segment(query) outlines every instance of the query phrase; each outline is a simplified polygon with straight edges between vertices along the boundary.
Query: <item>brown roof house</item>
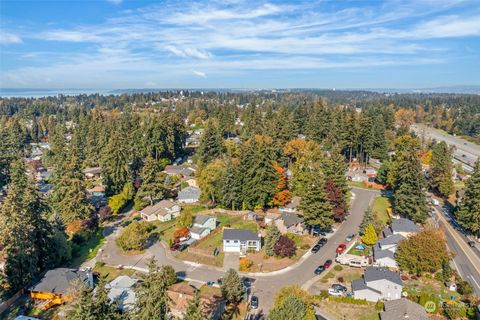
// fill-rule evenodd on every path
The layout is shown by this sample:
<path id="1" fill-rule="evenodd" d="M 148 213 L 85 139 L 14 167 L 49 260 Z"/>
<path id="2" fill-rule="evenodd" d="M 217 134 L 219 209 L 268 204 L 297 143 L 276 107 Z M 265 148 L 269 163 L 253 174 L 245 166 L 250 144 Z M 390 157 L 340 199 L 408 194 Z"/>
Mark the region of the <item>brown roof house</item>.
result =
<path id="1" fill-rule="evenodd" d="M 279 217 L 274 220 L 275 224 L 279 230 L 283 234 L 290 233 L 299 234 L 303 234 L 308 233 L 305 226 L 304 219 L 293 212 L 283 212 Z"/>
<path id="2" fill-rule="evenodd" d="M 140 211 L 142 219 L 149 221 L 154 221 L 159 220 L 163 222 L 171 220 L 173 218 L 175 218 L 180 214 L 181 208 L 178 204 L 170 200 L 163 200 L 152 206 L 148 206 Z"/>
<path id="3" fill-rule="evenodd" d="M 194 299 L 197 289 L 186 282 L 180 282 L 169 287 L 167 291 L 167 295 L 169 298 L 169 307 L 171 315 L 176 318 L 184 319 L 189 302 Z M 225 302 L 220 293 L 213 292 L 214 288 L 208 287 L 209 290 L 201 290 L 200 295 L 200 299 L 201 309 L 205 319 L 217 320 L 221 318 L 225 308 Z"/>

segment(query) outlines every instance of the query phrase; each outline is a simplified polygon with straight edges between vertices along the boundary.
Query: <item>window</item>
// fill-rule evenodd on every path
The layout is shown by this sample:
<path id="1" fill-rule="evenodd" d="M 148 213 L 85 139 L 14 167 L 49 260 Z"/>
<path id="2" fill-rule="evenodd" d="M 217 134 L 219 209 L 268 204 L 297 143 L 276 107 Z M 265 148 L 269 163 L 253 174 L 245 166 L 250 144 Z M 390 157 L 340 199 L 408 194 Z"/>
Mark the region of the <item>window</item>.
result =
<path id="1" fill-rule="evenodd" d="M 251 247 L 256 247 L 257 246 L 257 242 L 255 241 L 248 241 L 248 246 Z"/>
<path id="2" fill-rule="evenodd" d="M 234 240 L 234 243 L 238 243 L 239 241 L 238 240 Z"/>
<path id="3" fill-rule="evenodd" d="M 226 243 L 230 243 L 230 240 L 226 240 Z"/>

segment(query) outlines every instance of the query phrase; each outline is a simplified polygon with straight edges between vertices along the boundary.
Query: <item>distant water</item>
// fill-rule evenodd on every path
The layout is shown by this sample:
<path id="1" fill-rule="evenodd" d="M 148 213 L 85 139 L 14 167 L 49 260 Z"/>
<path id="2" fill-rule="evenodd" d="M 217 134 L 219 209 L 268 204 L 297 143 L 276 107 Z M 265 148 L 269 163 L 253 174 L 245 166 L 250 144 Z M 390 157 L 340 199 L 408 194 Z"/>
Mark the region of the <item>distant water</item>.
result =
<path id="1" fill-rule="evenodd" d="M 74 96 L 82 94 L 99 94 L 104 95 L 119 94 L 115 90 L 101 89 L 37 89 L 33 88 L 27 89 L 5 88 L 0 88 L 0 97 L 4 97 L 9 98 L 13 97 L 34 98 L 38 98 L 45 97 L 62 95 L 69 96 Z"/>

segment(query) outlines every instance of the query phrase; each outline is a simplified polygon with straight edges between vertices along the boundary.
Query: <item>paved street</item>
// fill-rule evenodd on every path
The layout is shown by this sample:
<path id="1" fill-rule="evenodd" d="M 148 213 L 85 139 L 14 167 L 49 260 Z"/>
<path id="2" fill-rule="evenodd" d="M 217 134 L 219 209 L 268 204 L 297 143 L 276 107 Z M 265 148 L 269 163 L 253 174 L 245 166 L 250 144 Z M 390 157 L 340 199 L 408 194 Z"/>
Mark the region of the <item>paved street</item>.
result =
<path id="1" fill-rule="evenodd" d="M 283 286 L 295 284 L 301 286 L 306 282 L 312 279 L 314 275 L 313 271 L 319 264 L 323 264 L 328 259 L 334 259 L 337 245 L 345 242 L 345 238 L 348 234 L 357 233 L 364 213 L 375 196 L 379 194 L 379 191 L 356 188 L 351 189 L 355 195 L 349 217 L 330 238 L 327 244 L 316 254 L 309 254 L 294 265 L 284 270 L 266 274 L 243 274 L 255 280 L 252 287 L 253 294 L 259 297 L 259 310 L 267 311 L 272 307 L 274 294 Z M 153 255 L 157 258 L 159 265 L 172 265 L 180 277 L 205 282 L 210 280 L 214 281 L 223 276 L 224 269 L 180 261 L 172 257 L 170 252 L 164 248 L 161 243 L 156 243 L 146 251 L 144 255 L 130 256 L 122 255 L 113 240 L 121 233 L 122 228 L 118 223 L 110 229 L 112 233 L 107 236 L 107 241 L 97 258 L 109 265 L 116 266 L 120 265 L 137 268 L 144 271 L 146 267 L 146 260 Z"/>

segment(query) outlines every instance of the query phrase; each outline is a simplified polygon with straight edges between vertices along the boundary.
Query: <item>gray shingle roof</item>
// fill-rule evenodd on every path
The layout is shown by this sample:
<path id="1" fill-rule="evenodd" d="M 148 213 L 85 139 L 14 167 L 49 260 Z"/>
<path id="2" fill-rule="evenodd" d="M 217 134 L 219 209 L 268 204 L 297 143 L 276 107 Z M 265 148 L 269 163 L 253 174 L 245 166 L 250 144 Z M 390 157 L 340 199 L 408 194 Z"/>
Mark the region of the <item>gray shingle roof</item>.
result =
<path id="1" fill-rule="evenodd" d="M 197 234 L 201 235 L 205 230 L 210 230 L 207 228 L 194 226 L 190 228 L 190 233 L 193 234 Z"/>
<path id="2" fill-rule="evenodd" d="M 379 245 L 375 245 L 373 248 L 373 254 L 375 259 L 379 259 L 387 257 L 394 259 L 394 254 L 392 251 L 388 250 L 380 250 L 382 249 L 377 246 Z"/>
<path id="3" fill-rule="evenodd" d="M 381 246 L 386 245 L 397 244 L 401 241 L 405 239 L 405 237 L 400 234 L 396 234 L 387 237 L 383 239 L 378 241 L 377 244 L 379 244 Z"/>
<path id="4" fill-rule="evenodd" d="M 194 199 L 198 200 L 201 192 L 200 189 L 195 187 L 190 186 L 181 190 L 178 194 L 178 200 Z"/>
<path id="5" fill-rule="evenodd" d="M 403 284 L 399 273 L 397 272 L 390 271 L 390 270 L 386 268 L 376 267 L 367 267 L 364 274 L 364 278 L 367 285 L 368 285 L 368 282 L 384 279 L 398 284 L 401 285 Z"/>
<path id="6" fill-rule="evenodd" d="M 420 228 L 411 220 L 405 218 L 401 218 L 399 219 L 393 219 L 391 224 L 391 228 L 393 232 L 419 232 Z"/>
<path id="7" fill-rule="evenodd" d="M 285 204 L 285 208 L 293 209 L 297 208 L 300 203 L 302 197 L 296 196 L 291 199 L 291 200 L 286 206 Z"/>
<path id="8" fill-rule="evenodd" d="M 422 320 L 427 320 L 428 318 L 426 311 L 423 307 L 405 298 L 395 300 L 385 301 L 385 311 L 380 313 L 380 318 L 383 320 L 403 320 L 407 318 L 409 319 Z"/>
<path id="9" fill-rule="evenodd" d="M 84 283 L 88 282 L 88 276 L 87 272 L 75 269 L 63 268 L 58 268 L 47 271 L 46 273 L 39 282 L 29 289 L 33 291 L 54 293 L 61 294 L 65 294 L 70 286 L 70 282 L 76 279 L 80 279 Z"/>
<path id="10" fill-rule="evenodd" d="M 384 228 L 382 232 L 384 237 L 385 237 L 385 238 L 390 236 L 393 235 L 392 230 L 391 231 L 390 227 L 385 227 L 387 228 Z"/>
<path id="11" fill-rule="evenodd" d="M 166 210 L 167 208 L 171 208 L 176 205 L 173 201 L 169 200 L 163 200 L 151 206 L 148 206 L 140 211 L 142 213 L 149 216 L 152 215 L 158 215 L 156 214 L 164 215 L 168 213 Z"/>
<path id="12" fill-rule="evenodd" d="M 223 230 L 223 240 L 238 240 L 242 241 L 255 240 L 260 241 L 260 238 L 257 233 L 249 230 L 239 229 L 227 229 L 227 228 Z"/>
<path id="13" fill-rule="evenodd" d="M 299 217 L 297 214 L 288 212 L 284 212 L 276 219 L 282 220 L 284 221 L 284 225 L 288 228 L 292 226 L 303 222 L 304 221 L 303 218 Z"/>
<path id="14" fill-rule="evenodd" d="M 199 214 L 194 217 L 194 223 L 197 224 L 202 225 L 208 221 L 210 219 L 214 217 L 207 215 Z"/>
<path id="15" fill-rule="evenodd" d="M 370 290 L 375 292 L 379 294 L 381 294 L 381 292 L 373 288 L 367 286 L 363 278 L 359 279 L 357 279 L 352 281 L 352 290 L 355 291 L 366 290 Z"/>

